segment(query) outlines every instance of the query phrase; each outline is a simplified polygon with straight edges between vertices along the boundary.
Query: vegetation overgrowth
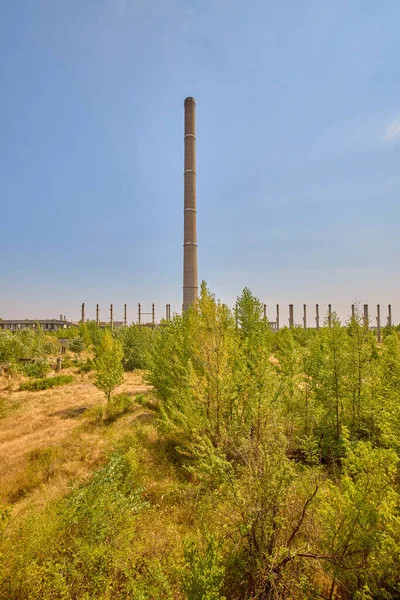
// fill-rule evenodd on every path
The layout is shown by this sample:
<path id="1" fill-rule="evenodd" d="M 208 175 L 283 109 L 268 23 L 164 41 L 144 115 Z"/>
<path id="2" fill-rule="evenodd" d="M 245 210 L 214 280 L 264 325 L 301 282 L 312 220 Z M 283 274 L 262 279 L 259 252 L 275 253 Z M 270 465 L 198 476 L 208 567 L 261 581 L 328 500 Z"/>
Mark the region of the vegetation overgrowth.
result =
<path id="1" fill-rule="evenodd" d="M 59 375 L 53 377 L 33 379 L 34 380 L 24 382 L 20 386 L 20 391 L 40 391 L 52 388 L 52 387 L 69 384 L 73 381 L 73 376 L 69 375 Z"/>
<path id="2" fill-rule="evenodd" d="M 120 331 L 101 330 L 91 323 L 80 326 L 73 352 L 92 354 L 94 373 L 85 375 L 106 394 L 106 404 L 84 416 L 74 444 L 81 448 L 92 435 L 106 446 L 99 466 L 81 482 L 72 482 L 70 491 L 12 516 L 15 497 L 0 511 L 0 598 L 31 599 L 114 598 L 212 600 L 233 599 L 394 599 L 400 597 L 400 339 L 395 328 L 385 328 L 382 343 L 364 325 L 358 314 L 343 325 L 335 314 L 319 331 L 296 328 L 272 332 L 263 316 L 263 305 L 246 288 L 238 299 L 235 312 L 216 300 L 203 283 L 198 303 L 182 315 L 154 330 L 134 325 Z M 113 393 L 123 379 L 122 369 L 144 368 L 152 391 L 137 395 Z M 62 458 L 49 451 L 46 460 L 40 455 L 40 480 L 45 484 Z M 3 346 L 0 338 L 0 353 L 20 346 L 8 338 Z M 44 337 L 39 346 L 44 357 Z M 4 417 L 12 420 L 15 410 Z"/>

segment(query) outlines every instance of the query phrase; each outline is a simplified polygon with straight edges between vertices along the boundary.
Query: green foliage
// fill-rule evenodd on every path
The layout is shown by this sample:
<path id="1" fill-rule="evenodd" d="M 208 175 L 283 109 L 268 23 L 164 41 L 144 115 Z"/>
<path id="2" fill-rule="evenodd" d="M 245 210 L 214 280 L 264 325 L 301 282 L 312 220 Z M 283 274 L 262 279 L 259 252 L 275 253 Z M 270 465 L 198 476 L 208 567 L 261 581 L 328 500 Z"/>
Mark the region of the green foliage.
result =
<path id="1" fill-rule="evenodd" d="M 65 385 L 70 383 L 75 379 L 69 375 L 59 375 L 53 377 L 47 378 L 43 378 L 25 382 L 20 385 L 20 391 L 40 391 L 48 389 L 56 386 Z"/>
<path id="2" fill-rule="evenodd" d="M 61 365 L 62 369 L 70 368 L 74 365 L 74 361 L 70 356 L 64 355 L 62 357 L 62 361 Z"/>
<path id="3" fill-rule="evenodd" d="M 396 332 L 387 332 L 379 349 L 374 335 L 366 330 L 358 314 L 344 327 L 334 313 L 319 332 L 293 328 L 272 335 L 264 318 L 262 304 L 245 288 L 233 313 L 214 299 L 203 282 L 198 302 L 181 317 L 177 317 L 156 336 L 151 355 L 149 378 L 159 398 L 163 427 L 185 459 L 184 467 L 198 483 L 203 493 L 224 497 L 231 508 L 224 526 L 232 545 L 223 586 L 238 590 L 236 597 L 289 598 L 306 599 L 320 595 L 327 598 L 340 597 L 344 588 L 357 597 L 396 598 L 395 573 L 400 561 L 400 533 L 398 520 L 399 490 L 394 475 L 400 450 L 400 343 Z M 201 576 L 197 576 L 192 595 L 204 593 Z M 329 582 L 328 589 L 315 574 L 315 569 L 322 571 Z M 192 546 L 192 560 L 201 562 Z"/>
<path id="4" fill-rule="evenodd" d="M 333 580 L 340 581 L 342 585 L 359 593 L 369 589 L 373 598 L 396 598 L 398 589 L 398 562 L 400 555 L 400 518 L 398 512 L 400 497 L 394 488 L 399 460 L 394 451 L 381 448 L 375 450 L 370 443 L 360 442 L 353 447 L 349 447 L 343 462 L 343 471 L 339 484 L 330 481 L 326 486 L 320 502 L 318 512 L 324 534 L 321 540 L 322 553 L 330 558 L 325 568 L 332 574 Z"/>
<path id="5" fill-rule="evenodd" d="M 92 359 L 89 358 L 85 361 L 80 363 L 79 368 L 79 372 L 82 373 L 87 373 L 91 372 L 94 368 L 95 367 L 94 362 Z"/>
<path id="6" fill-rule="evenodd" d="M 71 341 L 69 345 L 69 349 L 77 355 L 78 357 L 85 348 L 85 342 L 83 337 L 79 335 L 74 337 Z"/>
<path id="7" fill-rule="evenodd" d="M 91 419 L 111 427 L 90 427 L 90 431 L 109 439 L 126 426 L 128 433 L 114 446 L 120 449 L 105 467 L 21 531 L 8 522 L 9 543 L 2 541 L 3 565 L 0 569 L 0 597 L 30 600 L 135 598 L 145 600 L 155 598 L 301 600 L 324 598 L 328 600 L 388 600 L 400 597 L 400 487 L 398 478 L 400 450 L 400 340 L 394 328 L 387 329 L 381 344 L 366 329 L 359 314 L 343 325 L 334 313 L 319 331 L 286 328 L 272 334 L 263 313 L 263 304 L 245 287 L 233 311 L 214 298 L 203 281 L 199 299 L 189 310 L 156 330 L 135 326 L 115 332 L 86 323 L 76 331 L 87 346 L 94 345 L 96 384 L 107 395 L 107 405 L 93 409 Z M 123 378 L 123 365 L 127 369 L 146 367 L 153 392 L 135 398 L 137 404 L 159 411 L 160 419 L 140 425 L 140 419 L 116 419 L 131 409 L 132 397 L 112 394 Z M 52 476 L 57 457 L 46 453 L 29 458 L 26 477 L 20 486 L 22 496 L 30 480 L 39 486 Z M 33 349 L 31 334 L 17 343 L 5 336 L 0 347 L 15 356 L 22 341 Z M 152 506 L 145 512 L 138 477 L 148 472 L 149 484 L 145 492 Z M 40 333 L 35 343 L 40 353 L 45 346 Z"/>
<path id="8" fill-rule="evenodd" d="M 21 369 L 23 374 L 29 377 L 37 378 L 41 378 L 51 371 L 50 365 L 46 362 L 42 361 L 41 362 L 23 365 Z"/>
<path id="9" fill-rule="evenodd" d="M 220 595 L 225 570 L 221 563 L 221 559 L 219 555 L 219 545 L 213 538 L 209 536 L 206 542 L 206 546 L 204 550 L 199 550 L 195 542 L 186 542 L 184 549 L 184 553 L 185 565 L 183 573 L 183 582 L 182 586 L 187 600 L 224 600 L 224 597 Z"/>
<path id="10" fill-rule="evenodd" d="M 122 328 L 118 330 L 117 335 L 122 344 L 123 352 L 123 363 L 126 371 L 132 371 L 135 369 L 147 369 L 149 365 L 150 355 L 157 332 L 152 328 L 133 324 L 126 328 Z"/>
<path id="11" fill-rule="evenodd" d="M 112 392 L 123 382 L 123 371 L 122 360 L 123 354 L 120 341 L 112 337 L 111 332 L 105 331 L 100 343 L 96 350 L 96 357 L 94 365 L 96 376 L 95 385 L 105 393 L 107 399 L 107 403 L 110 404 Z"/>
<path id="12" fill-rule="evenodd" d="M 35 600 L 50 600 L 80 598 L 91 600 L 102 598 L 149 597 L 137 595 L 136 574 L 135 570 L 124 557 L 134 540 L 134 531 L 132 524 L 139 513 L 148 505 L 141 497 L 142 491 L 136 482 L 136 475 L 131 463 L 125 456 L 114 452 L 107 464 L 65 498 L 49 507 L 46 512 L 30 518 L 16 534 L 15 542 L 20 552 L 14 552 L 0 581 L 0 597 Z"/>
<path id="13" fill-rule="evenodd" d="M 59 345 L 54 336 L 45 333 L 42 328 L 38 327 L 34 329 L 27 328 L 19 330 L 15 332 L 3 331 L 0 332 L 0 362 L 6 362 L 17 363 L 22 359 L 29 359 L 44 360 L 47 356 L 57 354 L 59 349 Z"/>

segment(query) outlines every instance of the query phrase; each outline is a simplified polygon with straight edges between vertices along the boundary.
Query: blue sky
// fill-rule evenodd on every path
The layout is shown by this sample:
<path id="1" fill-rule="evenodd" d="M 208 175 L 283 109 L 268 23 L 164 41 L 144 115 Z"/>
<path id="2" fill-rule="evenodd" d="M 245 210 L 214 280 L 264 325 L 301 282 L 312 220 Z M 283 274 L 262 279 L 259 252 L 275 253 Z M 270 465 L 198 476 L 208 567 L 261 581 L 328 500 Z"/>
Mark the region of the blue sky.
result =
<path id="1" fill-rule="evenodd" d="M 400 168 L 400 5 L 399 1 L 340 0 L 285 0 L 281 2 L 258 0 L 94 0 L 13 0 L 0 7 L 0 194 L 2 213 L 0 236 L 1 271 L 0 316 L 7 318 L 67 316 L 78 319 L 81 303 L 85 301 L 87 317 L 94 317 L 94 305 L 99 302 L 104 319 L 112 301 L 117 319 L 122 317 L 122 305 L 127 302 L 129 319 L 135 319 L 138 301 L 146 311 L 154 301 L 158 317 L 168 301 L 176 311 L 181 307 L 183 220 L 183 98 L 194 95 L 197 103 L 197 181 L 199 274 L 220 299 L 231 304 L 246 285 L 270 307 L 281 303 L 281 322 L 287 319 L 287 304 L 295 303 L 295 321 L 300 321 L 302 304 L 319 304 L 323 313 L 329 301 L 343 318 L 354 300 L 369 304 L 374 318 L 376 303 L 393 305 L 394 320 L 400 320 Z"/>

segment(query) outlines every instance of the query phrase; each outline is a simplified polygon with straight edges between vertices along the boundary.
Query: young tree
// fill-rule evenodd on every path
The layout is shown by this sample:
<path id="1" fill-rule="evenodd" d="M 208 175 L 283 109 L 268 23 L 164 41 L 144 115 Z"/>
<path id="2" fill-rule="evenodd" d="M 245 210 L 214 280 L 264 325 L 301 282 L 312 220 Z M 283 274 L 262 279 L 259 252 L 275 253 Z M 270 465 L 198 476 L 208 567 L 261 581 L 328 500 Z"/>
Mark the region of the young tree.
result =
<path id="1" fill-rule="evenodd" d="M 108 405 L 110 404 L 112 392 L 123 382 L 123 368 L 122 363 L 123 353 L 121 345 L 119 341 L 113 337 L 109 330 L 105 332 L 97 349 L 95 363 L 95 370 L 96 376 L 95 385 L 105 393 Z"/>
<path id="2" fill-rule="evenodd" d="M 152 349 L 157 332 L 152 328 L 145 327 L 140 325 L 134 324 L 126 328 L 122 328 L 118 330 L 118 336 L 122 344 L 124 355 L 124 368 L 128 371 L 132 371 L 135 369 L 146 369 L 149 365 L 150 354 Z"/>
<path id="3" fill-rule="evenodd" d="M 69 348 L 72 351 L 77 355 L 77 358 L 79 358 L 81 353 L 84 350 L 85 346 L 84 338 L 79 335 L 74 338 L 71 341 Z"/>

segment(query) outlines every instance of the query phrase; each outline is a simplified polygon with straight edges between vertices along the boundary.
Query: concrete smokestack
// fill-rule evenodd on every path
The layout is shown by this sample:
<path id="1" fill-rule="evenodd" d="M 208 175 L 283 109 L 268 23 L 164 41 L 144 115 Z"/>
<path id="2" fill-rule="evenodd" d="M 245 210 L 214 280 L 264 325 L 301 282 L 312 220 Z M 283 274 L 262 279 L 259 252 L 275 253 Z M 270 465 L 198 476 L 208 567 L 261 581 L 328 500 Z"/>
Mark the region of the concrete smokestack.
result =
<path id="1" fill-rule="evenodd" d="M 183 310 L 186 310 L 198 298 L 197 246 L 196 215 L 196 149 L 195 126 L 195 110 L 196 104 L 194 98 L 188 96 L 184 103 L 184 255 L 183 278 Z"/>

